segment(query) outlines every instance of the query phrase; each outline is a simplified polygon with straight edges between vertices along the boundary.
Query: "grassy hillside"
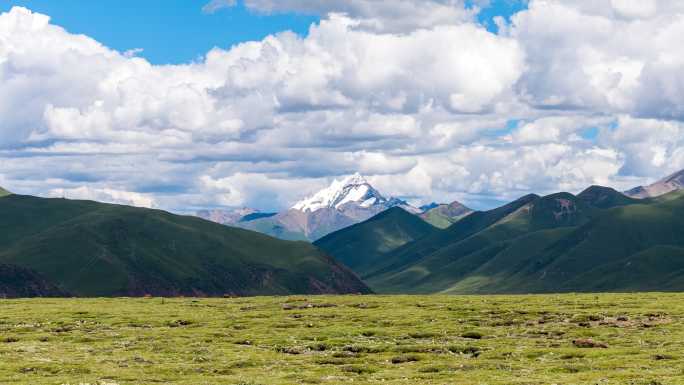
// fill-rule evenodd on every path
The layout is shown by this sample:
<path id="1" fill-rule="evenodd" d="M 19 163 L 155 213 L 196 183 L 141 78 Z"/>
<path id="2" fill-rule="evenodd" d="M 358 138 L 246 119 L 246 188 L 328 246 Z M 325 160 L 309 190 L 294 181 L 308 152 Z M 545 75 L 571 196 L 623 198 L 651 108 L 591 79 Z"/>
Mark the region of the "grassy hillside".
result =
<path id="1" fill-rule="evenodd" d="M 643 293 L 635 294 L 580 294 L 509 296 L 383 296 L 263 297 L 228 299 L 162 298 L 48 299 L 2 300 L 0 322 L 0 384 L 20 385 L 90 384 L 123 385 L 155 384 L 176 385 L 220 384 L 233 385 L 351 384 L 416 385 L 517 385 L 584 384 L 633 385 L 682 384 L 684 353 L 684 299 L 683 294 Z"/>
<path id="2" fill-rule="evenodd" d="M 629 205 L 643 202 L 638 199 L 631 198 L 611 188 L 600 186 L 591 186 L 579 194 L 577 197 L 592 206 L 603 209 Z"/>
<path id="3" fill-rule="evenodd" d="M 523 208 L 531 202 L 539 198 L 535 195 L 529 195 L 502 207 L 486 212 L 474 212 L 446 229 L 435 229 L 421 238 L 402 246 L 391 252 L 384 259 L 383 264 L 378 266 L 376 270 L 365 275 L 366 281 L 383 287 L 383 283 L 389 276 L 406 268 L 437 251 L 451 244 L 457 243 L 496 223 L 511 214 Z"/>
<path id="4" fill-rule="evenodd" d="M 3 197 L 11 194 L 10 192 L 1 187 L 0 188 L 0 197 Z"/>
<path id="5" fill-rule="evenodd" d="M 68 294 L 35 272 L 31 270 L 12 265 L 6 265 L 0 264 L 0 298 L 17 298 L 40 297 L 60 297 L 67 296 Z"/>
<path id="6" fill-rule="evenodd" d="M 384 261 L 385 255 L 403 245 L 422 237 L 434 230 L 434 227 L 412 214 L 398 207 L 394 207 L 385 211 L 366 221 L 346 228 L 330 234 L 315 242 L 314 244 L 357 272 L 362 277 L 366 274 L 377 269 Z"/>
<path id="7" fill-rule="evenodd" d="M 531 197 L 489 212 L 474 213 L 444 231 L 432 233 L 384 256 L 395 263 L 367 276 L 367 283 L 378 292 L 442 293 L 515 293 L 585 291 L 684 290 L 684 192 L 676 192 L 652 200 L 633 200 L 611 189 L 593 187 L 576 196 L 565 193 L 554 194 L 543 198 Z"/>
<path id="8" fill-rule="evenodd" d="M 461 219 L 473 212 L 472 210 L 458 202 L 454 202 L 450 204 L 442 204 L 432 208 L 421 214 L 420 215 L 421 218 L 432 225 L 439 228 L 444 229 L 459 221 Z"/>
<path id="9" fill-rule="evenodd" d="M 407 286 L 422 292 L 437 292 L 466 277 L 484 263 L 503 251 L 517 239 L 533 232 L 575 225 L 586 222 L 594 214 L 594 209 L 570 194 L 560 193 L 544 197 L 528 196 L 503 207 L 487 212 L 474 213 L 447 229 L 450 236 L 444 238 L 439 247 L 429 254 L 415 259 L 415 263 L 397 268 L 385 270 L 369 278 L 370 284 L 382 291 L 403 292 Z M 537 237 L 529 243 L 536 247 L 544 238 Z M 432 239 L 425 238 L 415 242 L 421 244 Z"/>
<path id="10" fill-rule="evenodd" d="M 351 272 L 308 243 L 283 241 L 250 231 L 228 227 L 193 217 L 183 217 L 161 211 L 90 202 L 11 195 L 0 199 L 0 263 L 34 271 L 63 290 L 77 296 L 154 295 L 206 295 L 213 296 L 226 294 L 247 295 L 305 293 L 343 293 L 368 292 L 366 286 Z"/>

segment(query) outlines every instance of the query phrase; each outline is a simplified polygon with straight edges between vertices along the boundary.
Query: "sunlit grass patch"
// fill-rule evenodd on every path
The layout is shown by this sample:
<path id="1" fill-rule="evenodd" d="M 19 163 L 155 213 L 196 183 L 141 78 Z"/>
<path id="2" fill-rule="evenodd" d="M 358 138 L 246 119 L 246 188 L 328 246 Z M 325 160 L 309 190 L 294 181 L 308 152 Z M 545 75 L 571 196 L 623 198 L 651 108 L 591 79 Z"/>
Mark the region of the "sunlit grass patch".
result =
<path id="1" fill-rule="evenodd" d="M 684 351 L 684 295 L 647 293 L 643 294 L 499 296 L 329 296 L 198 299 L 41 299 L 0 301 L 0 384 L 43 385 L 111 382 L 120 385 L 165 383 L 176 385 L 219 384 L 350 384 L 439 384 L 454 383 L 472 385 L 615 383 L 637 385 L 658 381 L 663 384 L 681 383 Z"/>

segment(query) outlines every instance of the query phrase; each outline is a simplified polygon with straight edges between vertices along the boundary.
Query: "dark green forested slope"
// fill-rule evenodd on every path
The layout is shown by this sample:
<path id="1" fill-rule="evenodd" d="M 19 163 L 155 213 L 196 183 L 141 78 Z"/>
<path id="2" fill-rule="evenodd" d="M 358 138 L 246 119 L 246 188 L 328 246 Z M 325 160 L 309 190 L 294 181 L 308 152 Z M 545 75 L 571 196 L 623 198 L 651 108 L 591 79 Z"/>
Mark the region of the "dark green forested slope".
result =
<path id="1" fill-rule="evenodd" d="M 223 226 L 196 218 L 179 216 L 161 211 L 91 202 L 9 195 L 0 198 L 0 264 L 29 272 L 44 279 L 47 286 L 52 285 L 75 296 L 154 295 L 221 295 L 225 294 L 248 295 L 306 293 L 345 293 L 368 292 L 367 287 L 350 271 L 309 243 L 283 241 L 250 231 Z"/>
<path id="2" fill-rule="evenodd" d="M 434 231 L 383 256 L 391 264 L 366 276 L 367 282 L 375 291 L 393 293 L 511 293 L 588 291 L 684 290 L 684 192 L 674 192 L 656 199 L 636 200 L 626 197 L 615 190 L 594 186 L 576 196 L 564 192 L 543 197 L 529 196 L 495 210 L 474 213 L 443 231 Z"/>
<path id="3" fill-rule="evenodd" d="M 315 242 L 314 244 L 335 257 L 339 261 L 350 267 L 362 277 L 383 265 L 386 254 L 409 242 L 416 240 L 435 230 L 435 228 L 417 216 L 407 212 L 403 208 L 393 207 L 364 222 L 346 228 L 331 234 Z"/>

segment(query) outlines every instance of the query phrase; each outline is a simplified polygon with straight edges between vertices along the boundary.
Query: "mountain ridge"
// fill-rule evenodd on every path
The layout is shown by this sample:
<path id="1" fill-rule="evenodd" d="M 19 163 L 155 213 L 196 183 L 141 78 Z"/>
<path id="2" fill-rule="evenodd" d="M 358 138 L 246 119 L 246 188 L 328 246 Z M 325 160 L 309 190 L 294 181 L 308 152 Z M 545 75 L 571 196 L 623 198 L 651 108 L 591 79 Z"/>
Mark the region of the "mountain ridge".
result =
<path id="1" fill-rule="evenodd" d="M 0 200 L 0 264 L 37 273 L 51 285 L 75 296 L 141 296 L 146 294 L 168 296 L 194 296 L 306 294 L 370 292 L 355 274 L 316 247 L 304 242 L 283 241 L 256 232 L 224 226 L 195 217 L 175 215 L 164 211 L 84 201 L 11 195 Z"/>
<path id="2" fill-rule="evenodd" d="M 384 254 L 425 235 L 433 229 L 431 225 L 420 218 L 398 207 L 394 207 L 384 211 L 369 219 L 332 233 L 318 240 L 314 244 L 336 258 L 361 276 L 377 268 L 377 264 L 382 264 L 382 258 Z"/>
<path id="3" fill-rule="evenodd" d="M 640 199 L 657 197 L 671 192 L 684 189 L 684 170 L 680 170 L 648 186 L 639 186 L 625 192 L 626 195 L 632 198 Z"/>
<path id="4" fill-rule="evenodd" d="M 391 251 L 373 257 L 383 262 L 370 271 L 356 267 L 356 271 L 374 291 L 381 293 L 426 294 L 431 293 L 457 294 L 538 293 L 580 291 L 669 290 L 684 290 L 684 190 L 671 192 L 658 198 L 633 199 L 613 189 L 600 186 L 592 186 L 576 195 L 564 192 L 541 196 L 531 194 L 493 210 L 474 212 L 445 229 L 436 229 Z M 334 256 L 340 252 L 330 247 L 329 252 Z M 329 238 L 337 237 L 339 233 L 332 233 Z"/>

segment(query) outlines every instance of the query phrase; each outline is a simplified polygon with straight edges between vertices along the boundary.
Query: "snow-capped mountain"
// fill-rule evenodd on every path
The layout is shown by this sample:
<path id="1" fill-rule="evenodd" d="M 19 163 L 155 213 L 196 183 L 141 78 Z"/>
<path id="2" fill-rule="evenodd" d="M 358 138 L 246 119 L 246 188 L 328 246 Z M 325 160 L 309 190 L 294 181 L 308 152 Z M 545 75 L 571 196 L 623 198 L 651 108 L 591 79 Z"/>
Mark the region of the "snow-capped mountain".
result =
<path id="1" fill-rule="evenodd" d="M 377 190 L 359 173 L 356 173 L 340 180 L 334 180 L 330 186 L 305 199 L 298 202 L 291 209 L 306 212 L 314 212 L 323 209 L 335 209 L 342 212 L 361 211 L 367 210 L 374 215 L 391 207 L 400 207 L 412 213 L 417 214 L 423 211 L 412 206 L 405 201 L 394 197 L 386 198 Z"/>
<path id="2" fill-rule="evenodd" d="M 416 215 L 422 211 L 397 198 L 386 198 L 362 176 L 357 173 L 340 180 L 334 180 L 331 185 L 296 203 L 288 210 L 268 218 L 261 218 L 236 225 L 282 238 L 291 239 L 315 240 L 337 230 L 366 220 L 392 207 L 400 207 Z"/>
<path id="3" fill-rule="evenodd" d="M 341 180 L 334 180 L 330 186 L 321 190 L 312 196 L 297 202 L 291 209 L 307 212 L 311 212 L 326 208 L 330 208 L 341 209 L 346 203 L 354 203 L 362 207 L 366 208 L 377 205 L 386 205 L 388 202 L 377 190 L 370 185 L 364 177 L 357 173 Z"/>

